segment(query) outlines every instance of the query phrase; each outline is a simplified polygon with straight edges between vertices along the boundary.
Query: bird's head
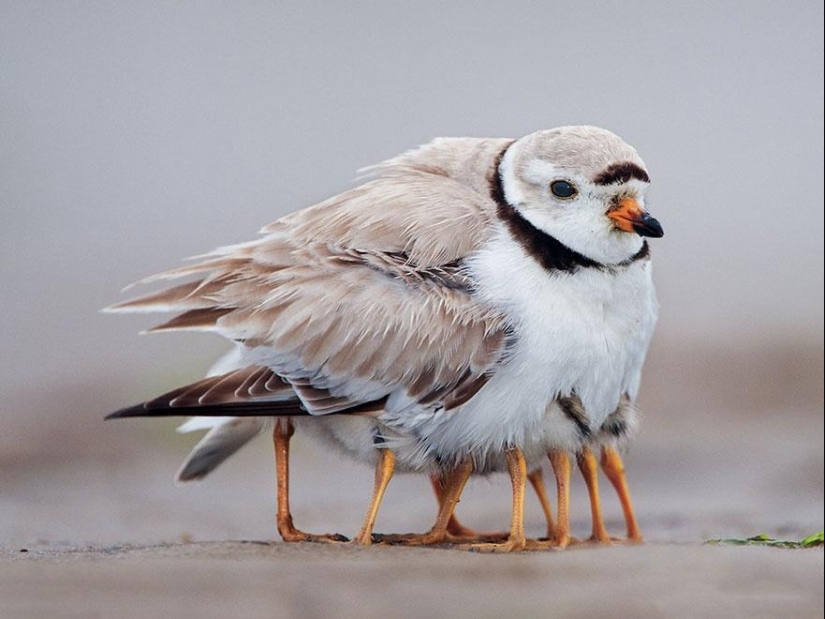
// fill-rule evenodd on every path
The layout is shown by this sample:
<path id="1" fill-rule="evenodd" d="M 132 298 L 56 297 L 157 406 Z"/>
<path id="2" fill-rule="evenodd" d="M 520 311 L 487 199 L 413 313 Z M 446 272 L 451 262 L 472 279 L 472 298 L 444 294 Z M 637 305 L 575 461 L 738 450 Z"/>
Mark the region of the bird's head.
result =
<path id="1" fill-rule="evenodd" d="M 635 149 L 607 130 L 588 126 L 570 126 L 537 132 L 515 141 L 507 150 L 501 161 L 499 171 L 505 201 L 536 228 L 590 259 L 605 264 L 618 264 L 628 259 L 641 250 L 644 237 L 662 237 L 663 230 L 659 222 L 648 214 L 645 207 L 645 195 L 650 181 L 646 168 Z"/>

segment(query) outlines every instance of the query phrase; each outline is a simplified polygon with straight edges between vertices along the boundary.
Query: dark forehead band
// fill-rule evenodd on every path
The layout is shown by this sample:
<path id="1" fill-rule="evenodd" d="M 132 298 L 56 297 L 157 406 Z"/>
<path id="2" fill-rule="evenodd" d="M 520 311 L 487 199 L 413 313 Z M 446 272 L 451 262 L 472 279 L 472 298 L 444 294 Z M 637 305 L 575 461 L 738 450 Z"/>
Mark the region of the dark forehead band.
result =
<path id="1" fill-rule="evenodd" d="M 631 179 L 636 179 L 646 183 L 650 182 L 649 176 L 645 170 L 635 163 L 629 162 L 622 162 L 610 166 L 603 171 L 594 178 L 593 182 L 598 185 L 609 185 L 625 183 Z"/>

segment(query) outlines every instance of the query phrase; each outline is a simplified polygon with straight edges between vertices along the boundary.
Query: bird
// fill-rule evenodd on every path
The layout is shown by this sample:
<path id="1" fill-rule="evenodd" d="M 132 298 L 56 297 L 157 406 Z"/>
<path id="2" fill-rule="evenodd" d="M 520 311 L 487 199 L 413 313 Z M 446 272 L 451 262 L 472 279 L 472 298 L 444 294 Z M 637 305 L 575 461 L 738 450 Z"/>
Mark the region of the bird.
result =
<path id="1" fill-rule="evenodd" d="M 370 169 L 371 178 L 359 186 L 267 225 L 255 241 L 218 249 L 196 263 L 147 278 L 142 284 L 193 276 L 194 280 L 112 306 L 109 311 L 174 311 L 180 314 L 149 331 L 194 330 L 217 332 L 235 343 L 245 367 L 113 413 L 113 417 L 173 415 L 238 417 L 355 415 L 377 419 L 383 432 L 375 437 L 379 463 L 373 499 L 359 538 L 364 538 L 395 466 L 438 474 L 447 484 L 434 531 L 443 529 L 470 474 L 508 470 L 514 490 L 509 540 L 485 544 L 482 550 L 522 550 L 528 547 L 523 527 L 523 505 L 528 466 L 550 453 L 560 497 L 558 547 L 568 543 L 567 502 L 568 454 L 584 454 L 607 420 L 638 395 L 641 371 L 658 315 L 648 240 L 663 236 L 662 226 L 644 208 L 650 177 L 637 151 L 612 132 L 592 126 L 567 126 L 533 133 L 519 139 L 441 138 Z"/>

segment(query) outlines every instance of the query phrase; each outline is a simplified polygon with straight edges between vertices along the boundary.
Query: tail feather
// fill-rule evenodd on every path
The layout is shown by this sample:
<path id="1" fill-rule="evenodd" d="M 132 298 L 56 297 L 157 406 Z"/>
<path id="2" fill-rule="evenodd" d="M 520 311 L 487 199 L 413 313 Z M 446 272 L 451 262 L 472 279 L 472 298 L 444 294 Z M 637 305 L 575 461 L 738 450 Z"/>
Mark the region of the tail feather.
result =
<path id="1" fill-rule="evenodd" d="M 202 479 L 214 470 L 237 451 L 265 429 L 268 423 L 266 419 L 255 417 L 230 419 L 212 428 L 193 449 L 178 471 L 176 478 L 178 482 L 196 481 Z M 201 420 L 195 418 L 178 429 L 181 430 L 188 427 L 193 429 L 208 427 L 208 422 L 213 420 Z"/>

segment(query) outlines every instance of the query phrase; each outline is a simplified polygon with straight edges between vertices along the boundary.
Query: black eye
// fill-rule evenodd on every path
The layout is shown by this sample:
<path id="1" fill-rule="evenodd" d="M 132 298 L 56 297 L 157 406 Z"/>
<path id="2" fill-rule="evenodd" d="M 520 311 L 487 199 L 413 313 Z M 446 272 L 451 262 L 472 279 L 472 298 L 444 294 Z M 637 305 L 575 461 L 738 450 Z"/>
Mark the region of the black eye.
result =
<path id="1" fill-rule="evenodd" d="M 553 195 L 558 198 L 565 199 L 569 199 L 573 197 L 577 194 L 577 190 L 574 185 L 566 181 L 558 180 L 551 183 L 550 188 Z"/>

